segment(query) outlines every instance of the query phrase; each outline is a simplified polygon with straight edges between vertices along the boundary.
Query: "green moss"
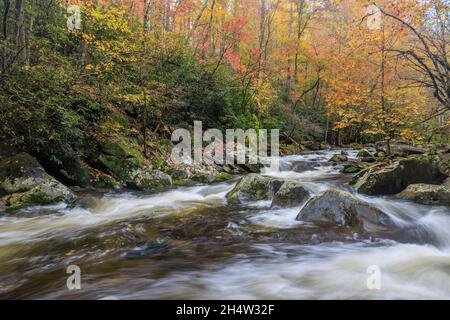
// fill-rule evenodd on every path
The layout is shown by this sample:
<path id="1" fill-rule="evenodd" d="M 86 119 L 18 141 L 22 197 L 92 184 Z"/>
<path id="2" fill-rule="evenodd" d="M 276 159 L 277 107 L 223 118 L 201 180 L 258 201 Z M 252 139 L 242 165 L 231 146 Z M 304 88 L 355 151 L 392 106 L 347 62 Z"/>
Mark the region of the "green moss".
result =
<path id="1" fill-rule="evenodd" d="M 106 155 L 114 156 L 121 159 L 133 159 L 140 165 L 144 165 L 144 157 L 140 150 L 139 146 L 135 140 L 127 137 L 120 137 L 112 141 L 108 140 L 108 141 L 103 142 L 101 148 L 103 153 L 108 154 Z"/>
<path id="2" fill-rule="evenodd" d="M 39 191 L 35 191 L 31 190 L 31 191 L 23 193 L 18 193 L 11 196 L 7 199 L 7 207 L 6 211 L 11 211 L 33 206 L 46 205 L 59 202 L 64 201 L 64 196 L 53 197 L 43 192 Z"/>
<path id="3" fill-rule="evenodd" d="M 188 179 L 176 179 L 174 180 L 173 181 L 173 185 L 176 186 L 181 187 L 186 186 L 190 186 L 194 183 Z"/>
<path id="4" fill-rule="evenodd" d="M 128 118 L 115 108 L 112 108 L 109 113 L 107 118 L 100 124 L 100 132 L 104 134 L 117 134 L 126 135 L 130 134 L 133 130 L 132 131 L 132 126 L 129 121 Z"/>
<path id="5" fill-rule="evenodd" d="M 231 180 L 234 177 L 231 174 L 223 172 L 221 172 L 210 182 L 213 183 L 218 183 Z"/>
<path id="6" fill-rule="evenodd" d="M 343 173 L 348 174 L 353 174 L 357 173 L 361 171 L 361 170 L 362 169 L 357 166 L 351 165 L 344 167 Z"/>

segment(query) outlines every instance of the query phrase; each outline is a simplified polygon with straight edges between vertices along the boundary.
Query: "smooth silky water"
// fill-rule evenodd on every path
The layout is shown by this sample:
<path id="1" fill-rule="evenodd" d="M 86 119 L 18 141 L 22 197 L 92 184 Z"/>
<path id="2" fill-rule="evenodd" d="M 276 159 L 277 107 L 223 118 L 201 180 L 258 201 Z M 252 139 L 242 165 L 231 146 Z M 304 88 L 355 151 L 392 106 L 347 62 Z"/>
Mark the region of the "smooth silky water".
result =
<path id="1" fill-rule="evenodd" d="M 233 187 L 236 181 L 209 186 L 188 187 L 155 194 L 136 193 L 80 194 L 80 200 L 74 206 L 60 205 L 32 208 L 12 216 L 0 215 L 0 298 L 7 299 L 31 298 L 36 299 L 450 299 L 450 209 L 443 207 L 424 206 L 387 197 L 369 197 L 355 195 L 388 213 L 395 223 L 393 230 L 371 235 L 353 233 L 338 227 L 320 227 L 295 220 L 302 207 L 282 209 L 270 208 L 270 202 L 262 201 L 236 205 L 227 204 L 226 195 Z M 314 194 L 335 187 L 352 192 L 348 184 L 350 177 L 343 175 L 326 161 L 337 151 L 320 151 L 281 158 L 280 171 L 265 171 L 264 175 L 300 181 Z M 66 268 L 74 264 L 81 268 L 81 290 L 68 291 Z M 368 266 L 377 265 L 381 270 L 381 290 L 367 289 Z M 299 173 L 291 171 L 293 163 L 306 161 L 318 164 L 316 169 Z M 349 149 L 350 157 L 356 157 L 356 152 Z"/>

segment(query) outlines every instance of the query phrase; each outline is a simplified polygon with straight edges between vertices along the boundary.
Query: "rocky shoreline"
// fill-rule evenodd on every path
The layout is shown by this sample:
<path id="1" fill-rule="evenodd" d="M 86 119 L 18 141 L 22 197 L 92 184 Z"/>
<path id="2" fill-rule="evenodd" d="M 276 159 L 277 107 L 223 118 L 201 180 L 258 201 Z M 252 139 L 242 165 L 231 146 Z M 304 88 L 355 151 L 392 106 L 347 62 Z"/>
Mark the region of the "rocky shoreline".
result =
<path id="1" fill-rule="evenodd" d="M 260 166 L 209 165 L 176 165 L 164 159 L 164 170 L 156 169 L 154 165 L 148 163 L 141 154 L 129 146 L 130 141 L 108 141 L 103 144 L 97 160 L 101 165 L 102 171 L 87 165 L 81 161 L 76 161 L 60 172 L 71 184 L 67 184 L 48 173 L 37 159 L 26 153 L 20 153 L 0 160 L 0 211 L 10 212 L 37 205 L 46 205 L 59 202 L 73 203 L 76 199 L 76 191 L 87 189 L 103 189 L 107 190 L 124 188 L 141 191 L 160 191 L 174 187 L 201 184 L 212 184 L 230 180 L 236 175 L 244 175 L 227 197 L 230 202 L 235 203 L 247 200 L 272 200 L 274 207 L 294 206 L 305 202 L 309 193 L 301 184 L 267 177 L 260 175 Z M 378 144 L 373 148 L 360 148 L 356 160 L 350 160 L 345 150 L 329 159 L 329 164 L 341 168 L 342 173 L 354 176 L 351 184 L 358 193 L 369 195 L 394 195 L 398 198 L 424 204 L 450 206 L 450 147 L 440 146 L 427 149 L 403 144 L 392 144 L 393 155 L 387 157 L 384 144 Z M 358 220 L 363 205 L 347 194 L 329 192 L 318 195 L 305 206 L 306 213 L 299 213 L 303 220 L 335 222 L 362 225 Z M 312 163 L 296 163 L 291 170 L 298 172 L 314 169 Z M 328 207 L 323 208 L 324 203 L 328 203 Z"/>

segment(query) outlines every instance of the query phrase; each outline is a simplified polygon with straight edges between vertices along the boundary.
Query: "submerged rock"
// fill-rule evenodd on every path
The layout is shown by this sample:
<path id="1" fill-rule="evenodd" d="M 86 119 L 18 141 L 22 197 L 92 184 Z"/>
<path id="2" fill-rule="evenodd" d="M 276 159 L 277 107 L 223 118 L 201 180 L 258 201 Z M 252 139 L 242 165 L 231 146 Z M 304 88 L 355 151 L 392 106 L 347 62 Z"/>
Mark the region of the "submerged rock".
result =
<path id="1" fill-rule="evenodd" d="M 446 177 L 433 162 L 425 158 L 411 158 L 398 161 L 386 166 L 374 166 L 357 175 L 352 183 L 359 193 L 371 195 L 389 195 L 396 194 L 404 190 L 408 185 L 420 183 L 430 184 L 441 183 Z"/>
<path id="2" fill-rule="evenodd" d="M 300 183 L 291 181 L 286 181 L 281 187 L 274 195 L 272 203 L 272 207 L 294 207 L 302 204 L 308 197 L 309 193 Z"/>
<path id="3" fill-rule="evenodd" d="M 297 161 L 292 164 L 292 171 L 294 171 L 300 173 L 307 171 L 316 170 L 317 168 L 317 163 L 310 162 L 304 161 Z"/>
<path id="4" fill-rule="evenodd" d="M 403 192 L 399 193 L 396 197 L 401 199 L 415 201 L 415 202 L 427 205 L 439 205 L 450 206 L 450 189 L 449 189 L 442 185 L 415 184 L 407 187 Z"/>
<path id="5" fill-rule="evenodd" d="M 298 215 L 297 220 L 319 224 L 327 224 L 343 226 L 358 229 L 363 229 L 367 231 L 372 231 L 391 224 L 388 216 L 378 209 L 356 198 L 350 194 L 336 189 L 332 189 L 319 194 L 308 202 Z"/>
<path id="6" fill-rule="evenodd" d="M 339 163 L 346 162 L 348 161 L 348 157 L 346 155 L 338 154 L 336 155 L 335 155 L 328 161 L 335 163 Z"/>
<path id="7" fill-rule="evenodd" d="M 267 177 L 262 176 L 258 174 L 250 174 L 240 179 L 234 189 L 227 194 L 227 200 L 234 202 L 238 202 L 248 200 L 270 200 L 274 195 L 281 188 L 283 181 Z"/>
<path id="8" fill-rule="evenodd" d="M 46 173 L 44 169 L 35 158 L 26 153 L 22 153 L 2 160 L 0 164 L 0 193 L 5 194 L 3 200 L 5 204 L 6 210 L 13 210 L 38 205 L 46 205 L 62 201 L 71 202 L 75 200 L 75 196 L 71 190 Z"/>

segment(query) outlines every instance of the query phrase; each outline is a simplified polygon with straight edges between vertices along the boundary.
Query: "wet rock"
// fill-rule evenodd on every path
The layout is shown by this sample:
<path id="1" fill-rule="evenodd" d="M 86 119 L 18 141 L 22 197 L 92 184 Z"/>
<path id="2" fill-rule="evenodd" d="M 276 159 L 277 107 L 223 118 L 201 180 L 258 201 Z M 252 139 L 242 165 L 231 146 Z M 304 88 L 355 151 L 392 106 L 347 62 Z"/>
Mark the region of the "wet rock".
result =
<path id="1" fill-rule="evenodd" d="M 363 149 L 359 151 L 357 155 L 358 158 L 372 158 L 373 156 L 367 149 Z"/>
<path id="2" fill-rule="evenodd" d="M 222 170 L 227 173 L 232 174 L 241 174 L 245 172 L 243 169 L 231 164 L 226 164 L 222 166 Z"/>
<path id="3" fill-rule="evenodd" d="M 302 161 L 297 161 L 299 162 L 294 162 L 292 166 L 292 171 L 294 171 L 300 173 L 307 171 L 315 170 L 317 164 L 316 164 L 312 162 Z"/>
<path id="4" fill-rule="evenodd" d="M 334 155 L 329 161 L 335 163 L 341 163 L 346 162 L 348 161 L 348 157 L 344 155 L 340 154 L 336 154 L 338 155 Z"/>
<path id="5" fill-rule="evenodd" d="M 374 155 L 376 158 L 383 159 L 386 157 L 386 153 L 382 151 L 378 151 L 380 152 L 376 152 Z"/>
<path id="6" fill-rule="evenodd" d="M 371 195 L 388 195 L 400 193 L 409 185 L 421 183 L 430 184 L 440 184 L 446 177 L 432 161 L 424 157 L 419 157 L 400 160 L 388 165 L 380 165 L 371 167 L 357 175 L 352 183 L 359 193 Z"/>
<path id="7" fill-rule="evenodd" d="M 403 155 L 401 154 L 410 155 L 419 155 L 424 154 L 426 150 L 420 147 L 413 146 L 409 144 L 405 143 L 397 142 L 391 142 L 390 146 L 391 148 L 391 153 L 394 154 L 398 154 Z M 385 153 L 387 153 L 387 143 L 385 142 L 380 142 L 376 144 L 376 149 L 377 151 L 381 151 Z"/>
<path id="8" fill-rule="evenodd" d="M 218 183 L 228 181 L 232 179 L 234 177 L 230 174 L 225 172 L 221 172 L 210 182 L 213 183 Z"/>
<path id="9" fill-rule="evenodd" d="M 378 209 L 356 198 L 350 194 L 336 189 L 332 189 L 319 194 L 308 202 L 298 215 L 297 220 L 319 224 L 327 224 L 344 226 L 357 229 L 362 229 L 368 231 L 373 231 L 383 227 L 387 226 L 391 223 L 388 216 Z"/>
<path id="10" fill-rule="evenodd" d="M 201 183 L 213 183 L 213 182 L 217 176 L 218 177 L 220 173 L 217 170 L 213 169 L 199 169 L 201 170 L 196 170 L 193 174 L 191 178 L 193 181 Z"/>
<path id="11" fill-rule="evenodd" d="M 262 176 L 258 174 L 249 174 L 241 179 L 237 184 L 233 190 L 227 194 L 227 199 L 232 202 L 238 202 L 248 200 L 268 200 L 272 199 L 273 195 L 279 190 L 284 182 L 280 180 Z"/>
<path id="12" fill-rule="evenodd" d="M 415 201 L 415 202 L 427 205 L 439 205 L 450 206 L 450 190 L 444 186 L 440 185 L 416 184 L 407 187 L 403 192 L 399 193 L 396 197 L 401 199 Z"/>
<path id="13" fill-rule="evenodd" d="M 168 175 L 158 170 L 154 170 L 149 167 L 144 167 L 146 168 L 138 169 L 134 170 L 131 174 L 132 180 L 132 185 L 138 189 L 143 191 L 154 190 L 158 190 L 166 188 L 172 186 L 172 178 Z"/>
<path id="14" fill-rule="evenodd" d="M 344 174 L 355 174 L 360 172 L 363 168 L 358 165 L 352 164 L 347 164 L 349 165 L 345 165 L 343 171 Z"/>
<path id="15" fill-rule="evenodd" d="M 309 192 L 299 183 L 291 181 L 286 181 L 281 187 L 274 195 L 272 203 L 272 207 L 294 207 L 300 205 L 308 198 Z"/>
<path id="16" fill-rule="evenodd" d="M 60 202 L 71 202 L 75 200 L 75 196 L 71 190 L 46 173 L 44 169 L 35 158 L 26 153 L 23 153 L 4 159 L 0 163 L 0 194 L 4 194 L 3 200 L 5 204 L 6 210 L 13 210 L 38 205 L 45 205 Z"/>
<path id="17" fill-rule="evenodd" d="M 187 169 L 175 169 L 171 171 L 171 177 L 175 180 L 182 180 L 189 179 L 189 178 L 191 174 L 189 170 Z"/>
<path id="18" fill-rule="evenodd" d="M 363 157 L 365 158 L 360 158 L 361 162 L 368 163 L 373 163 L 377 162 L 377 158 L 373 157 Z"/>

